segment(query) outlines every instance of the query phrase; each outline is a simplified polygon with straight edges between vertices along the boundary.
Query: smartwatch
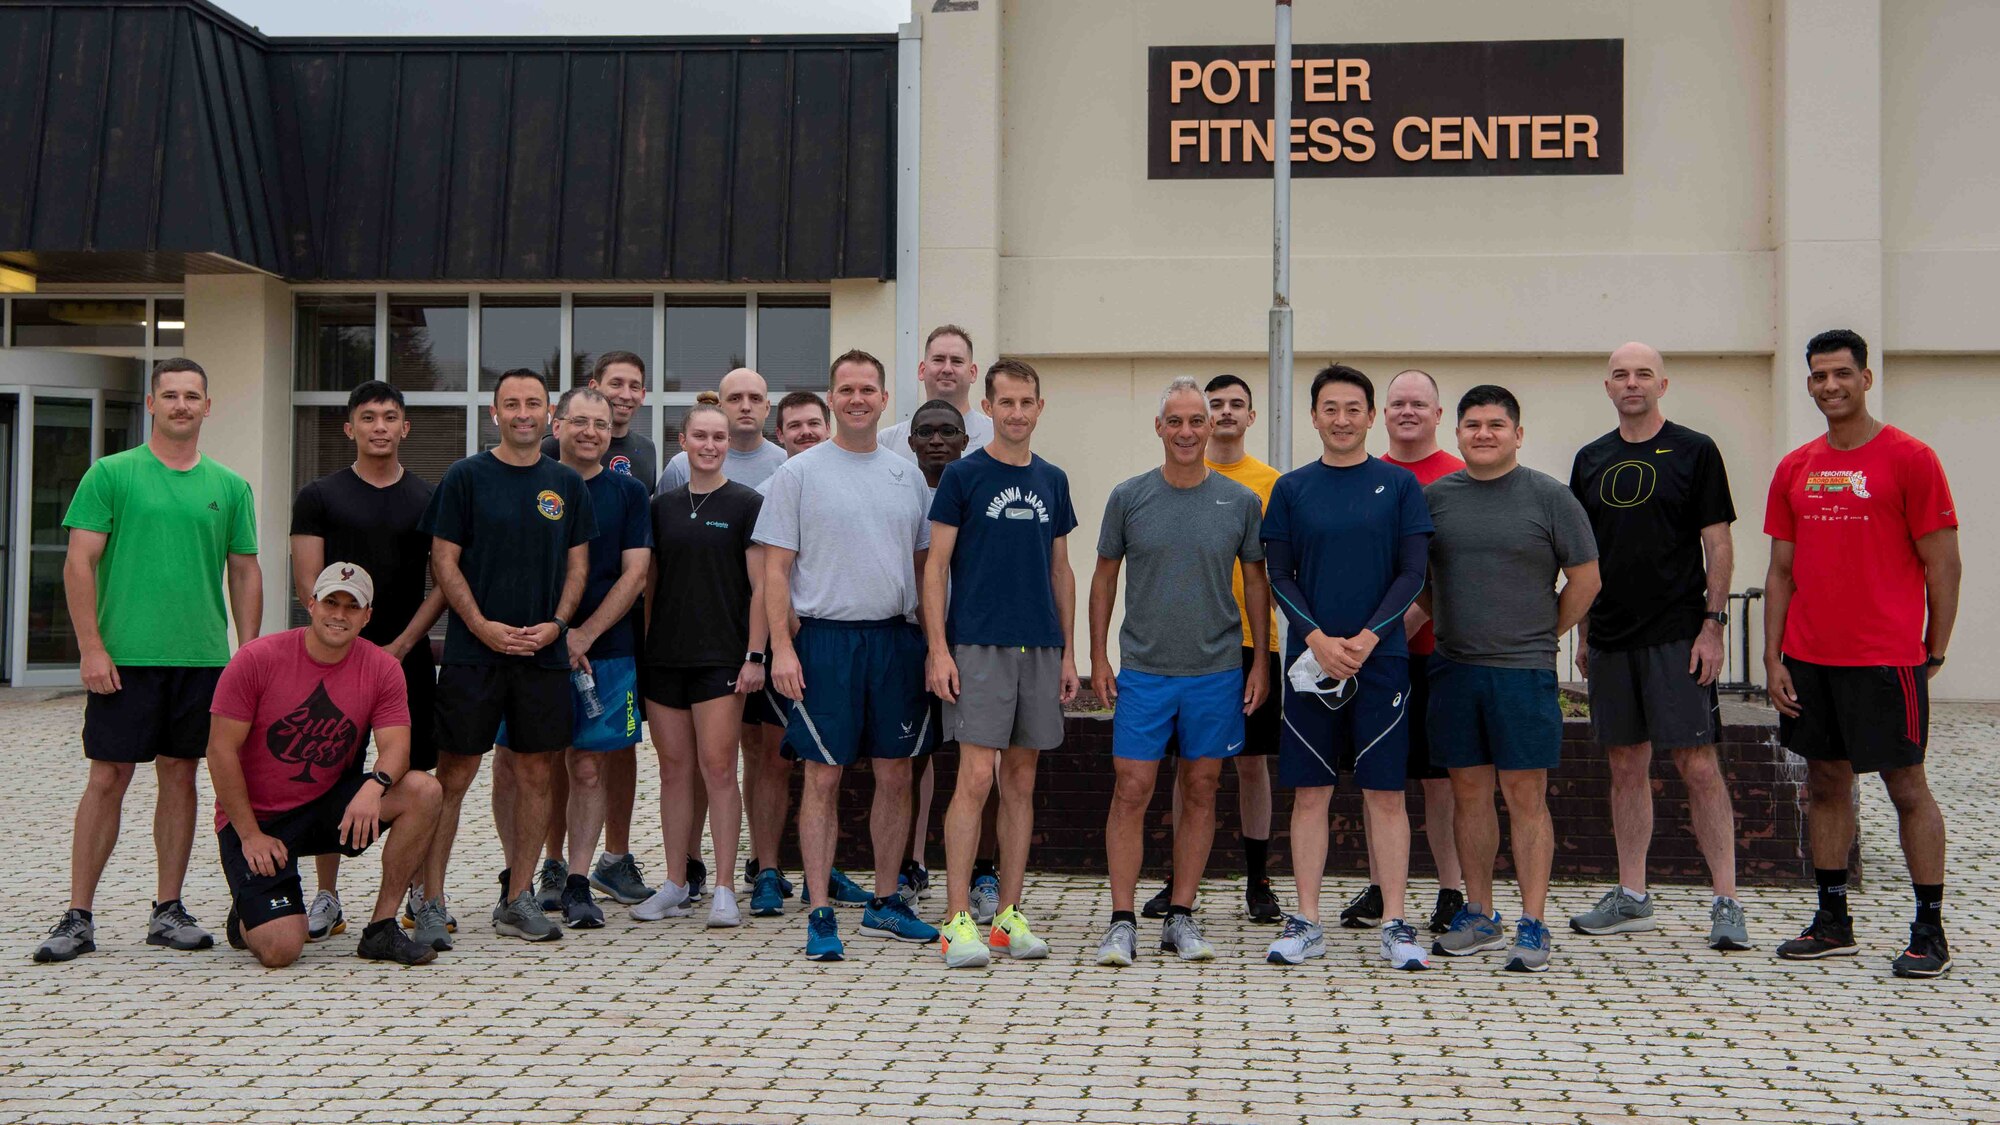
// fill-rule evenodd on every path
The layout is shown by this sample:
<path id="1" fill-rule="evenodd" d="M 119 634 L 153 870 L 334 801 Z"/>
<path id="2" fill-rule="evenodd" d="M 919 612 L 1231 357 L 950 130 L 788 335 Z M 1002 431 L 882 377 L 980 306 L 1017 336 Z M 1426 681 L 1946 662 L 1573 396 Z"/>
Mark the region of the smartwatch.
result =
<path id="1" fill-rule="evenodd" d="M 368 774 L 367 779 L 379 783 L 385 792 L 393 787 L 394 781 L 387 773 L 378 769 Z"/>
<path id="2" fill-rule="evenodd" d="M 558 639 L 560 639 L 570 631 L 571 626 L 567 621 L 559 617 L 552 617 L 550 621 L 559 626 Z"/>
<path id="3" fill-rule="evenodd" d="M 1946 662 L 1946 656 L 1939 654 L 1927 654 L 1927 659 L 1924 666 L 1927 668 L 1938 668 L 1943 666 Z"/>
<path id="4" fill-rule="evenodd" d="M 766 664 L 767 658 L 766 652 L 753 650 L 745 654 L 745 663 L 753 664 L 761 666 Z"/>
<path id="5" fill-rule="evenodd" d="M 1704 614 L 1706 620 L 1714 622 L 1722 626 L 1727 626 L 1729 618 L 1727 612 L 1708 612 Z"/>

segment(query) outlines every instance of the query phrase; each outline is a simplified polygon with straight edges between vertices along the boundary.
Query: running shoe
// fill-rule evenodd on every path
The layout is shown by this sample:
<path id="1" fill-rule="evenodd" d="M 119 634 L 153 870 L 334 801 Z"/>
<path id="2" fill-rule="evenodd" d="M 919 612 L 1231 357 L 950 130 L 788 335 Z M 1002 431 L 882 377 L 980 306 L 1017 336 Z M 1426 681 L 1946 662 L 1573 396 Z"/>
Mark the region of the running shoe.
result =
<path id="1" fill-rule="evenodd" d="M 978 875 L 973 878 L 970 890 L 971 913 L 974 921 L 981 926 L 990 925 L 998 912 L 1000 883 L 996 875 Z"/>
<path id="2" fill-rule="evenodd" d="M 646 885 L 634 856 L 628 853 L 607 863 L 602 854 L 593 866 L 589 879 L 592 887 L 622 905 L 634 905 L 652 896 L 656 890 Z"/>
<path id="3" fill-rule="evenodd" d="M 637 921 L 647 922 L 685 916 L 690 913 L 690 898 L 687 888 L 670 882 L 665 883 L 649 898 L 629 908 L 628 914 Z"/>
<path id="4" fill-rule="evenodd" d="M 1517 921 L 1515 940 L 1508 953 L 1508 958 L 1503 968 L 1508 971 L 1525 972 L 1546 972 L 1552 950 L 1552 938 L 1545 924 L 1539 920 L 1523 917 Z"/>
<path id="5" fill-rule="evenodd" d="M 317 893 L 308 910 L 308 942 L 318 942 L 346 930 L 346 924 L 340 901 L 334 892 L 322 890 Z"/>
<path id="6" fill-rule="evenodd" d="M 545 858 L 535 879 L 535 887 L 538 903 L 545 912 L 562 910 L 562 901 L 569 874 L 566 863 L 559 859 Z"/>
<path id="7" fill-rule="evenodd" d="M 1795 960 L 1814 960 L 1832 956 L 1853 956 L 1859 951 L 1853 936 L 1851 918 L 1837 916 L 1822 908 L 1816 912 L 1809 926 L 1796 937 L 1780 944 L 1775 951 L 1779 958 Z"/>
<path id="8" fill-rule="evenodd" d="M 365 930 L 356 950 L 356 955 L 363 959 L 392 962 L 406 966 L 425 965 L 436 958 L 437 952 L 432 946 L 415 941 L 397 925 L 388 923 L 386 918 L 381 926 L 372 925 Z"/>
<path id="9" fill-rule="evenodd" d="M 1595 936 L 1652 931 L 1656 929 L 1653 903 L 1650 895 L 1642 899 L 1631 894 L 1622 886 L 1615 886 L 1602 895 L 1591 910 L 1571 918 L 1570 926 L 1576 933 Z"/>
<path id="10" fill-rule="evenodd" d="M 1206 941 L 1194 916 L 1190 913 L 1175 913 L 1169 915 L 1163 923 L 1160 945 L 1161 951 L 1175 954 L 1184 961 L 1203 962 L 1214 960 L 1215 952 L 1211 944 Z"/>
<path id="11" fill-rule="evenodd" d="M 83 911 L 71 908 L 48 930 L 48 935 L 33 954 L 33 960 L 42 963 L 69 961 L 82 954 L 94 952 L 96 948 L 94 941 L 94 921 Z"/>
<path id="12" fill-rule="evenodd" d="M 838 961 L 844 959 L 844 949 L 838 934 L 837 919 L 831 907 L 822 907 L 810 911 L 808 918 L 808 930 L 804 951 L 807 958 L 816 961 Z"/>
<path id="13" fill-rule="evenodd" d="M 427 945 L 438 951 L 448 951 L 454 946 L 450 935 L 455 931 L 455 923 L 450 917 L 445 901 L 441 896 L 437 899 L 424 901 L 417 906 L 411 929 L 411 939 L 420 944 Z"/>
<path id="14" fill-rule="evenodd" d="M 1271 964 L 1297 965 L 1309 958 L 1322 957 L 1325 952 L 1324 930 L 1319 923 L 1309 921 L 1297 915 L 1287 915 L 1279 937 L 1269 946 L 1266 959 Z"/>
<path id="15" fill-rule="evenodd" d="M 928 943 L 939 939 L 939 930 L 920 920 L 900 896 L 890 895 L 867 906 L 862 915 L 860 931 L 863 935 L 905 941 Z"/>
<path id="16" fill-rule="evenodd" d="M 829 896 L 834 906 L 846 907 L 865 906 L 874 898 L 872 893 L 862 887 L 837 868 L 831 868 L 829 875 Z M 809 888 L 802 894 L 801 901 L 803 905 L 811 905 Z"/>
<path id="17" fill-rule="evenodd" d="M 1708 940 L 1709 948 L 1725 951 L 1738 951 L 1752 949 L 1748 936 L 1744 911 L 1740 903 L 1730 898 L 1716 898 L 1711 907 L 1711 928 Z"/>
<path id="18" fill-rule="evenodd" d="M 569 876 L 563 891 L 561 904 L 565 925 L 572 929 L 590 929 L 603 928 L 605 921 L 604 913 L 592 898 L 590 883 L 587 876 L 577 874 Z"/>
<path id="19" fill-rule="evenodd" d="M 1283 914 L 1268 877 L 1248 881 L 1245 894 L 1247 912 L 1250 920 L 1257 923 L 1277 923 L 1282 920 Z"/>
<path id="20" fill-rule="evenodd" d="M 406 929 L 414 929 L 419 927 L 420 909 L 424 902 L 422 885 L 413 885 L 407 893 L 400 925 Z M 445 928 L 447 933 L 455 933 L 457 926 L 456 919 L 448 913 L 448 895 L 440 895 L 439 899 L 445 910 Z"/>
<path id="21" fill-rule="evenodd" d="M 708 891 L 708 872 L 704 863 L 697 856 L 687 856 L 688 897 L 691 902 L 702 898 Z"/>
<path id="22" fill-rule="evenodd" d="M 990 950 L 980 939 L 978 925 L 969 912 L 961 911 L 951 917 L 941 931 L 939 947 L 949 969 L 986 967 L 990 960 Z"/>
<path id="23" fill-rule="evenodd" d="M 1379 885 L 1370 884 L 1354 897 L 1340 915 L 1340 927 L 1348 929 L 1373 929 L 1381 924 L 1385 908 L 1384 898 Z"/>
<path id="24" fill-rule="evenodd" d="M 1099 944 L 1096 963 L 1100 966 L 1113 967 L 1129 967 L 1136 962 L 1136 927 L 1134 922 L 1119 920 L 1112 923 Z"/>
<path id="25" fill-rule="evenodd" d="M 751 899 L 751 915 L 759 917 L 771 917 L 783 915 L 783 896 L 780 885 L 782 880 L 776 869 L 767 868 L 758 873 L 754 881 Z"/>
<path id="26" fill-rule="evenodd" d="M 927 869 L 913 860 L 906 860 L 899 875 L 897 893 L 909 904 L 914 905 L 918 900 L 930 898 L 930 877 Z"/>
<path id="27" fill-rule="evenodd" d="M 1952 962 L 1945 935 L 1941 927 L 1927 923 L 1914 923 L 1911 928 L 1910 944 L 1892 960 L 1892 972 L 1899 977 L 1928 979 L 1940 976 L 1950 969 Z"/>
<path id="28" fill-rule="evenodd" d="M 541 909 L 535 889 L 531 888 L 524 891 L 505 906 L 496 910 L 493 924 L 496 933 L 532 942 L 541 942 L 561 940 L 562 928 L 547 918 L 546 913 Z"/>
<path id="29" fill-rule="evenodd" d="M 1046 958 L 1049 952 L 1049 944 L 1033 932 L 1026 918 L 1012 905 L 998 914 L 986 941 L 991 947 L 1004 951 L 1013 959 L 1030 960 Z"/>
<path id="30" fill-rule="evenodd" d="M 1151 919 L 1166 918 L 1168 908 L 1172 903 L 1172 882 L 1170 877 L 1159 891 L 1141 906 L 1140 916 Z"/>
<path id="31" fill-rule="evenodd" d="M 147 944 L 183 951 L 205 950 L 214 945 L 213 936 L 201 929 L 193 915 L 187 911 L 180 899 L 154 904 L 148 927 Z"/>
<path id="32" fill-rule="evenodd" d="M 1408 971 L 1422 971 L 1430 968 L 1424 949 L 1418 942 L 1415 928 L 1398 918 L 1384 925 L 1381 934 L 1381 952 L 1383 957 L 1394 969 Z"/>
<path id="33" fill-rule="evenodd" d="M 761 869 L 759 862 L 755 856 L 746 856 L 744 862 L 745 864 L 742 885 L 747 888 L 754 886 L 757 876 Z"/>
<path id="34" fill-rule="evenodd" d="M 232 904 L 226 915 L 225 922 L 225 939 L 230 948 L 238 950 L 247 950 L 247 944 L 242 931 L 238 912 Z"/>
<path id="35" fill-rule="evenodd" d="M 1434 910 L 1427 924 L 1428 931 L 1433 934 L 1442 934 L 1448 931 L 1452 920 L 1465 903 L 1464 893 L 1454 888 L 1440 888 Z"/>
<path id="36" fill-rule="evenodd" d="M 1507 943 L 1498 912 L 1489 917 L 1473 911 L 1469 903 L 1457 912 L 1448 931 L 1432 943 L 1432 953 L 1453 956 L 1467 956 L 1504 948 Z"/>
<path id="37" fill-rule="evenodd" d="M 742 925 L 742 918 L 734 888 L 723 886 L 717 886 L 714 891 L 706 924 L 707 928 L 734 928 Z"/>

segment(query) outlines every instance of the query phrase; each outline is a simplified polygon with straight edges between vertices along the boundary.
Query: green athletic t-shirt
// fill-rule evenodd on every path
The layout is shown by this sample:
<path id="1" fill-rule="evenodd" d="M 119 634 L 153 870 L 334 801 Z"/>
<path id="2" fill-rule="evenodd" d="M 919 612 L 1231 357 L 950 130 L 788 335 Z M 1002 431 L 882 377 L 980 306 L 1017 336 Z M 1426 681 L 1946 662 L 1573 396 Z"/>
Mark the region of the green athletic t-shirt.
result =
<path id="1" fill-rule="evenodd" d="M 99 460 L 85 472 L 63 520 L 66 527 L 108 534 L 97 572 L 99 631 L 113 663 L 122 666 L 221 667 L 229 661 L 223 589 L 227 554 L 255 555 L 258 549 L 252 493 L 244 478 L 205 455 L 191 470 L 179 471 L 165 466 L 145 444 Z"/>

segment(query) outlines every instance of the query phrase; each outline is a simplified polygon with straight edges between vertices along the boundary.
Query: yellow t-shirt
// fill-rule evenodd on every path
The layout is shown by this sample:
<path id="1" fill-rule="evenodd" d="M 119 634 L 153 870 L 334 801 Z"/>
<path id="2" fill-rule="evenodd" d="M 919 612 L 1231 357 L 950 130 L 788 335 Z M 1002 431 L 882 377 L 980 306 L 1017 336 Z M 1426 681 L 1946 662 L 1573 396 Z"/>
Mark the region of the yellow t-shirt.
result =
<path id="1" fill-rule="evenodd" d="M 1225 465 L 1207 459 L 1207 467 L 1256 493 L 1267 510 L 1271 494 L 1280 474 L 1275 468 L 1247 454 L 1233 464 Z M 1244 622 L 1242 644 L 1247 648 L 1252 645 L 1253 639 L 1245 603 L 1244 581 L 1240 563 L 1233 567 L 1232 589 L 1241 616 Z M 1279 651 L 1279 640 L 1274 611 L 1269 633 L 1269 649 L 1274 652 Z"/>

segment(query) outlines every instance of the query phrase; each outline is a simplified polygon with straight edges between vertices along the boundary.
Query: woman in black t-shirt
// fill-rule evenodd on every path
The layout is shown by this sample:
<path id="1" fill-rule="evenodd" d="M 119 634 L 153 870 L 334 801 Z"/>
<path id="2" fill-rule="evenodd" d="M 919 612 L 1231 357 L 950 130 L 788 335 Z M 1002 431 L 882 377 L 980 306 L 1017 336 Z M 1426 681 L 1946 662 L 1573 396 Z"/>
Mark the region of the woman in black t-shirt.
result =
<path id="1" fill-rule="evenodd" d="M 736 774 L 738 732 L 746 696 L 763 688 L 767 626 L 761 604 L 762 548 L 750 541 L 763 498 L 752 488 L 725 480 L 722 470 L 728 447 L 728 419 L 718 407 L 702 403 L 690 410 L 683 424 L 682 446 L 689 456 L 690 483 L 661 494 L 653 500 L 654 557 L 647 589 L 644 693 L 661 772 L 662 825 L 667 857 L 667 882 L 657 894 L 632 910 L 635 918 L 650 920 L 688 914 L 686 841 L 697 832 L 697 775 L 705 788 L 718 872 L 733 873 L 743 807 Z M 742 918 L 727 874 L 715 886 L 708 926 L 739 926 Z"/>

